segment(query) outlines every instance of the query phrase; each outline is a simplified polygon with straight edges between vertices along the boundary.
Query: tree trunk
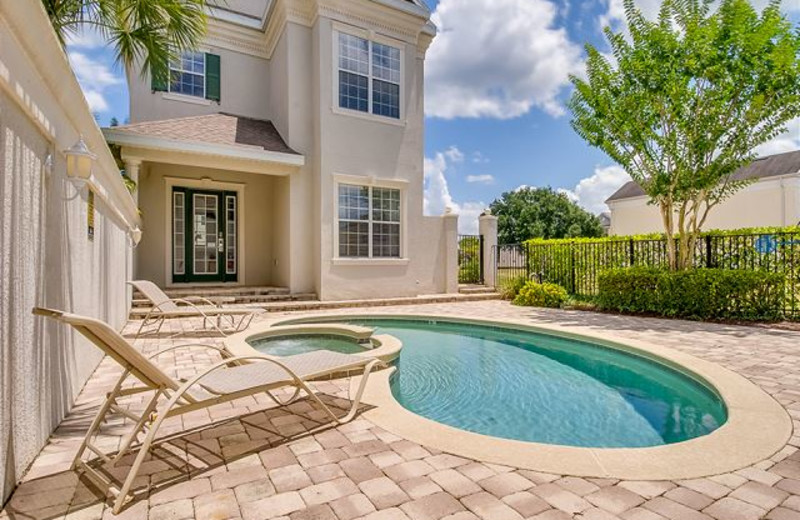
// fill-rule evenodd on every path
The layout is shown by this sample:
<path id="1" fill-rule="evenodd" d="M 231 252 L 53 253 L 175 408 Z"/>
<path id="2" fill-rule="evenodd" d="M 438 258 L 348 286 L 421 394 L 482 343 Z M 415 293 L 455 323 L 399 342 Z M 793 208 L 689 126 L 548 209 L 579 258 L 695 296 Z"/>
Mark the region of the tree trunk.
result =
<path id="1" fill-rule="evenodd" d="M 672 205 L 670 201 L 665 201 L 659 204 L 662 215 L 662 220 L 665 232 L 665 237 L 668 261 L 670 270 L 676 270 L 678 266 L 678 262 L 677 253 L 673 237 L 674 233 L 674 214 Z"/>

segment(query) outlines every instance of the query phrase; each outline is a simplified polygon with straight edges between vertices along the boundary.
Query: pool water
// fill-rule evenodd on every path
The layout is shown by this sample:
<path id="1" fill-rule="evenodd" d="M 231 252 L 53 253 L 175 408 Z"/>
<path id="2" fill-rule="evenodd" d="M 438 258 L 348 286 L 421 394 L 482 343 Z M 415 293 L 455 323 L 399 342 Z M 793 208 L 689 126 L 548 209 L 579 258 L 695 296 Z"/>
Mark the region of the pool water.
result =
<path id="1" fill-rule="evenodd" d="M 376 328 L 376 333 L 393 335 L 403 342 L 397 372 L 390 383 L 393 395 L 402 406 L 426 418 L 461 429 L 496 437 L 552 444 L 588 447 L 644 447 L 676 443 L 708 434 L 727 421 L 727 413 L 723 402 L 714 391 L 687 375 L 647 358 L 583 341 L 527 331 L 462 323 L 391 319 L 354 319 L 348 323 Z"/>
<path id="2" fill-rule="evenodd" d="M 366 348 L 361 346 L 356 340 L 340 336 L 317 334 L 297 335 L 270 337 L 253 340 L 248 342 L 256 350 L 263 354 L 281 357 L 321 350 L 328 350 L 341 353 L 352 354 L 363 352 Z"/>

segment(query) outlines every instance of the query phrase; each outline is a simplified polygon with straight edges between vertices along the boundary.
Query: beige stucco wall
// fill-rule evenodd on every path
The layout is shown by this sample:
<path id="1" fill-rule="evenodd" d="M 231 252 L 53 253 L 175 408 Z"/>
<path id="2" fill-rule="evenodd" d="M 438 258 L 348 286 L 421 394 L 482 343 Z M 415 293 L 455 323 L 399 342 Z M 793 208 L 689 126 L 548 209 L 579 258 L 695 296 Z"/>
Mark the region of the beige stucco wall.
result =
<path id="1" fill-rule="evenodd" d="M 792 176 L 777 178 L 769 178 L 749 186 L 711 210 L 704 229 L 737 229 L 753 227 L 797 225 L 800 221 L 800 173 Z M 610 235 L 625 235 L 656 232 L 663 232 L 659 208 L 647 204 L 647 197 L 617 201 L 609 204 L 611 215 Z"/>
<path id="2" fill-rule="evenodd" d="M 424 20 L 369 2 L 354 2 L 328 10 L 321 7 L 311 26 L 306 20 L 290 19 L 284 24 L 268 24 L 266 39 L 269 60 L 232 51 L 238 45 L 219 37 L 226 24 L 215 23 L 211 40 L 226 48 L 214 48 L 222 57 L 222 106 L 189 105 L 150 91 L 149 83 L 131 76 L 131 108 L 133 121 L 221 111 L 271 119 L 289 146 L 306 157 L 306 165 L 272 184 L 273 205 L 282 217 L 271 224 L 272 283 L 284 285 L 296 292 L 315 292 L 323 299 L 338 299 L 403 296 L 445 292 L 454 288 L 446 282 L 448 241 L 444 218 L 423 216 L 423 161 L 424 127 L 423 100 L 424 51 L 428 36 L 413 32 L 423 30 Z M 378 185 L 387 181 L 402 188 L 404 201 L 404 260 L 390 265 L 382 261 L 341 262 L 336 259 L 336 179 L 343 175 L 362 183 Z M 339 110 L 333 89 L 339 73 L 334 66 L 334 27 L 353 27 L 400 48 L 404 54 L 401 121 Z M 165 242 L 155 229 L 140 247 L 148 257 L 139 272 L 158 281 L 164 277 L 155 271 L 161 252 L 151 241 Z M 227 29 L 250 42 L 262 41 L 260 36 L 232 26 Z M 242 83 L 242 99 L 230 99 L 228 82 Z M 272 15 L 280 16 L 295 0 L 279 0 Z M 156 222 L 162 215 L 157 208 L 155 214 L 145 210 L 145 221 Z M 257 279 L 247 274 L 248 285 Z"/>
<path id="3" fill-rule="evenodd" d="M 4 500 L 70 407 L 75 397 L 102 357 L 98 349 L 60 324 L 33 316 L 30 310 L 38 304 L 104 319 L 117 329 L 126 323 L 129 301 L 125 282 L 130 274 L 130 245 L 126 233 L 139 222 L 134 205 L 121 180 L 116 167 L 39 2 L 0 1 L 0 190 L 0 367 L 0 499 Z M 80 133 L 97 156 L 93 180 L 96 189 L 94 241 L 87 237 L 87 188 L 79 190 L 67 180 L 64 150 L 76 142 Z"/>
<path id="4" fill-rule="evenodd" d="M 273 271 L 278 272 L 285 267 L 284 259 L 275 256 L 274 239 L 286 235 L 275 230 L 285 225 L 285 218 L 280 211 L 284 208 L 282 197 L 283 191 L 278 185 L 285 183 L 287 179 L 275 176 L 234 172 L 188 166 L 159 163 L 145 163 L 140 171 L 139 188 L 139 206 L 142 212 L 143 238 L 136 250 L 136 278 L 150 280 L 161 286 L 171 285 L 171 248 L 168 241 L 170 230 L 171 208 L 168 204 L 167 193 L 171 192 L 167 179 L 176 185 L 202 189 L 217 190 L 239 188 L 243 189 L 244 197 L 239 203 L 240 211 L 238 228 L 240 240 L 239 249 L 244 256 L 240 258 L 239 284 L 254 286 L 278 285 L 280 280 L 273 279 Z"/>
<path id="5" fill-rule="evenodd" d="M 199 50 L 220 55 L 221 81 L 221 99 L 219 103 L 203 99 L 194 98 L 163 92 L 152 92 L 150 77 L 141 78 L 139 66 L 128 71 L 128 77 L 130 108 L 130 119 L 132 123 L 222 112 L 234 113 L 254 118 L 268 119 L 269 115 L 265 101 L 267 93 L 265 87 L 268 81 L 268 71 L 267 60 L 246 54 L 208 45 L 202 45 Z"/>

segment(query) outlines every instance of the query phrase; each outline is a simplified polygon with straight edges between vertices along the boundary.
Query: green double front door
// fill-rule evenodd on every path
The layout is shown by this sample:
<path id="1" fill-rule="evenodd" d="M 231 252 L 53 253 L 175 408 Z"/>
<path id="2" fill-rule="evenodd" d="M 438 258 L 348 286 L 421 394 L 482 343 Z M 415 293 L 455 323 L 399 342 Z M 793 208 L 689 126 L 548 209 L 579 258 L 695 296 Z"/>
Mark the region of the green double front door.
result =
<path id="1" fill-rule="evenodd" d="M 238 277 L 238 201 L 236 192 L 197 190 L 175 186 L 172 193 L 172 258 L 173 282 L 179 283 L 204 282 L 236 282 Z"/>

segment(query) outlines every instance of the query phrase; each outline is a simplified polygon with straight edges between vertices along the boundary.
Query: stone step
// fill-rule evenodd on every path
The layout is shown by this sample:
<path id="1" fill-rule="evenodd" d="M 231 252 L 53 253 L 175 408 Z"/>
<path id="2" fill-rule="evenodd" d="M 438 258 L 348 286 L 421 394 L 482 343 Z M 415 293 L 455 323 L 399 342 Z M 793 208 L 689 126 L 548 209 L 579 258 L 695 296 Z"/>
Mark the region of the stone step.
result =
<path id="1" fill-rule="evenodd" d="M 493 292 L 491 293 L 469 294 L 448 294 L 426 295 L 414 297 L 404 297 L 380 299 L 347 300 L 341 301 L 321 301 L 317 300 L 295 301 L 280 301 L 269 303 L 247 305 L 256 308 L 264 309 L 268 312 L 308 311 L 343 308 L 392 306 L 460 302 L 493 300 L 502 298 L 500 293 Z M 133 309 L 131 313 L 131 319 L 140 319 L 146 314 L 146 309 Z"/>
<path id="2" fill-rule="evenodd" d="M 264 286 L 242 286 L 220 285 L 206 285 L 202 286 L 171 288 L 163 289 L 166 294 L 172 298 L 176 298 L 188 296 L 227 296 L 250 295 L 286 295 L 290 294 L 290 290 L 286 287 Z M 137 290 L 134 295 L 138 294 Z"/>
<path id="3" fill-rule="evenodd" d="M 238 294 L 214 295 L 215 296 L 223 296 L 235 299 L 231 304 L 262 304 L 285 301 L 301 301 L 316 300 L 317 296 L 315 293 L 298 293 L 294 294 L 291 293 L 287 294 Z M 149 300 L 142 298 L 134 298 L 132 301 L 132 308 L 149 310 L 151 305 Z M 207 293 L 199 296 L 210 297 Z M 180 298 L 185 296 L 178 296 L 175 298 Z"/>
<path id="4" fill-rule="evenodd" d="M 459 293 L 464 294 L 491 294 L 496 292 L 495 288 L 482 285 L 459 285 Z"/>

